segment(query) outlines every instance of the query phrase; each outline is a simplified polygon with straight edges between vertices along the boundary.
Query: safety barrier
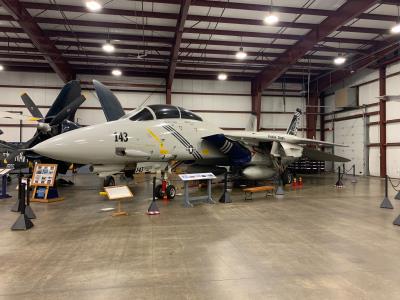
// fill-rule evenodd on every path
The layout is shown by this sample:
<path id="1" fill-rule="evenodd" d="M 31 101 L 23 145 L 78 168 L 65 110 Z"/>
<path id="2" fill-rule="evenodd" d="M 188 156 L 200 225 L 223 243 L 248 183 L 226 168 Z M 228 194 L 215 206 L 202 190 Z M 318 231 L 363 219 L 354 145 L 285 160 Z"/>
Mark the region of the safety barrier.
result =
<path id="1" fill-rule="evenodd" d="M 385 178 L 385 195 L 383 200 L 380 206 L 380 208 L 391 209 L 393 209 L 393 206 L 391 202 L 388 197 L 388 191 L 389 183 L 392 188 L 397 192 L 396 196 L 393 198 L 396 200 L 400 200 L 400 181 L 397 182 L 397 184 L 394 184 L 393 179 L 386 175 Z M 393 226 L 394 225 L 400 226 L 400 215 L 398 215 L 393 222 Z"/>
<path id="2" fill-rule="evenodd" d="M 344 163 L 343 165 L 343 171 L 342 173 L 342 169 L 339 165 L 338 168 L 338 178 L 335 184 L 335 187 L 338 188 L 343 188 L 344 186 L 343 182 L 345 175 L 349 175 L 351 171 L 352 175 L 351 183 L 357 183 L 357 181 L 355 173 L 355 164 L 352 165 L 350 169 L 346 170 L 345 165 Z"/>

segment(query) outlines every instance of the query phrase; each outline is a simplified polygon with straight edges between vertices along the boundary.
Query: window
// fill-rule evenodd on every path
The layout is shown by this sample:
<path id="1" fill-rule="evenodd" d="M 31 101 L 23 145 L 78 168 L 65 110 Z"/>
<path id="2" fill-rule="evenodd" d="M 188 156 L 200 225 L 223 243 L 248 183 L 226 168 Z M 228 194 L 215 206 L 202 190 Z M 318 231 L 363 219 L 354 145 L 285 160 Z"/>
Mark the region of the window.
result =
<path id="1" fill-rule="evenodd" d="M 181 118 L 184 119 L 188 119 L 200 121 L 203 121 L 202 118 L 190 111 L 182 108 L 179 108 L 181 113 Z"/>
<path id="2" fill-rule="evenodd" d="M 157 119 L 166 119 L 175 118 L 179 119 L 180 117 L 178 109 L 174 106 L 164 105 L 150 105 L 149 107 L 153 110 L 155 114 Z"/>
<path id="3" fill-rule="evenodd" d="M 130 120 L 135 121 L 141 121 L 152 120 L 154 119 L 153 116 L 150 111 L 146 108 L 145 108 L 130 118 Z"/>

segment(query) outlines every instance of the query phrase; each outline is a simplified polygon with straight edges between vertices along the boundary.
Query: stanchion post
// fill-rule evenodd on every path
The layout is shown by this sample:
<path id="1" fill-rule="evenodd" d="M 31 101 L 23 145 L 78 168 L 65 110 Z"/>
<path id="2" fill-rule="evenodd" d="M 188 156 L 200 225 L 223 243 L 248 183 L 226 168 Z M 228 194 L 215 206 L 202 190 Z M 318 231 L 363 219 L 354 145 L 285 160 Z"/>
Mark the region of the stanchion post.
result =
<path id="1" fill-rule="evenodd" d="M 147 214 L 150 215 L 156 215 L 160 214 L 159 208 L 158 207 L 156 203 L 156 195 L 155 191 L 156 185 L 156 177 L 153 177 L 153 182 L 152 197 L 152 201 L 148 209 Z"/>
<path id="2" fill-rule="evenodd" d="M 390 201 L 388 197 L 388 175 L 386 175 L 385 178 L 385 195 L 383 200 L 380 206 L 380 208 L 391 209 L 393 209 L 393 206 Z"/>
<path id="3" fill-rule="evenodd" d="M 228 190 L 228 171 L 226 171 L 224 175 L 224 188 L 223 193 L 220 198 L 219 201 L 221 203 L 231 203 L 232 201 L 230 197 L 230 194 Z"/>
<path id="4" fill-rule="evenodd" d="M 354 163 L 352 167 L 353 171 L 353 177 L 351 182 L 353 183 L 357 183 L 357 181 L 355 173 L 355 165 Z"/>
<path id="5" fill-rule="evenodd" d="M 28 219 L 36 219 L 36 216 L 34 212 L 33 211 L 32 207 L 30 205 L 30 178 L 28 177 L 26 181 L 26 199 L 25 214 Z"/>
<path id="6" fill-rule="evenodd" d="M 20 183 L 19 188 L 20 193 L 21 197 L 20 202 L 21 213 L 15 223 L 12 225 L 11 230 L 27 230 L 33 227 L 34 225 L 30 219 L 25 215 L 25 184 Z"/>
<path id="7" fill-rule="evenodd" d="M 343 186 L 343 184 L 341 180 L 341 168 L 342 167 L 338 166 L 338 179 L 335 185 L 336 188 L 342 188 Z"/>
<path id="8" fill-rule="evenodd" d="M 21 210 L 21 202 L 23 199 L 21 197 L 21 190 L 20 190 L 22 178 L 20 173 L 18 176 L 18 198 L 15 204 L 12 206 L 11 211 L 14 212 L 20 212 Z"/>

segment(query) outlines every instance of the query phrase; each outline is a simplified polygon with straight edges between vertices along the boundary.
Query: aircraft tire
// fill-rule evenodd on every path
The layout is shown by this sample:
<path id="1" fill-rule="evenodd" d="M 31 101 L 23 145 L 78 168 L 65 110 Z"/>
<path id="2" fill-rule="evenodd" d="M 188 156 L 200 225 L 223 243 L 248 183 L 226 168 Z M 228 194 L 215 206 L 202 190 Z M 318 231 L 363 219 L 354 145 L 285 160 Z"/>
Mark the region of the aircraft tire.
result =
<path id="1" fill-rule="evenodd" d="M 103 186 L 106 187 L 111 186 L 115 186 L 115 180 L 113 176 L 107 176 L 104 180 Z"/>
<path id="2" fill-rule="evenodd" d="M 162 199 L 163 197 L 162 189 L 162 185 L 160 184 L 156 186 L 155 189 L 155 197 L 158 199 Z"/>
<path id="3" fill-rule="evenodd" d="M 290 171 L 286 170 L 282 175 L 283 184 L 285 185 L 287 184 L 291 184 L 293 180 L 293 175 Z"/>
<path id="4" fill-rule="evenodd" d="M 168 199 L 174 199 L 174 198 L 176 195 L 176 190 L 175 186 L 171 185 L 168 185 L 166 189 L 166 191 Z"/>

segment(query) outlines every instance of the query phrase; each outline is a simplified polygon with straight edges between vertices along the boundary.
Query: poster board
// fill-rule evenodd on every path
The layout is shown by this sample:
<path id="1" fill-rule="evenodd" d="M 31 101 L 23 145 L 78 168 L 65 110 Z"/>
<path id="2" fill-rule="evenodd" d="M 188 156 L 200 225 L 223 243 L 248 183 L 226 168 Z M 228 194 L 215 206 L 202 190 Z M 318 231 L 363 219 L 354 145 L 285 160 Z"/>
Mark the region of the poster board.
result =
<path id="1" fill-rule="evenodd" d="M 127 198 L 131 198 L 134 196 L 133 195 L 128 186 L 124 185 L 125 186 L 112 186 L 104 187 L 105 191 L 106 192 L 109 199 L 110 200 L 117 200 Z"/>
<path id="2" fill-rule="evenodd" d="M 57 164 L 42 164 L 38 163 L 40 164 L 36 164 L 34 170 L 31 181 L 31 186 L 39 186 L 50 187 L 54 186 L 57 170 Z"/>

